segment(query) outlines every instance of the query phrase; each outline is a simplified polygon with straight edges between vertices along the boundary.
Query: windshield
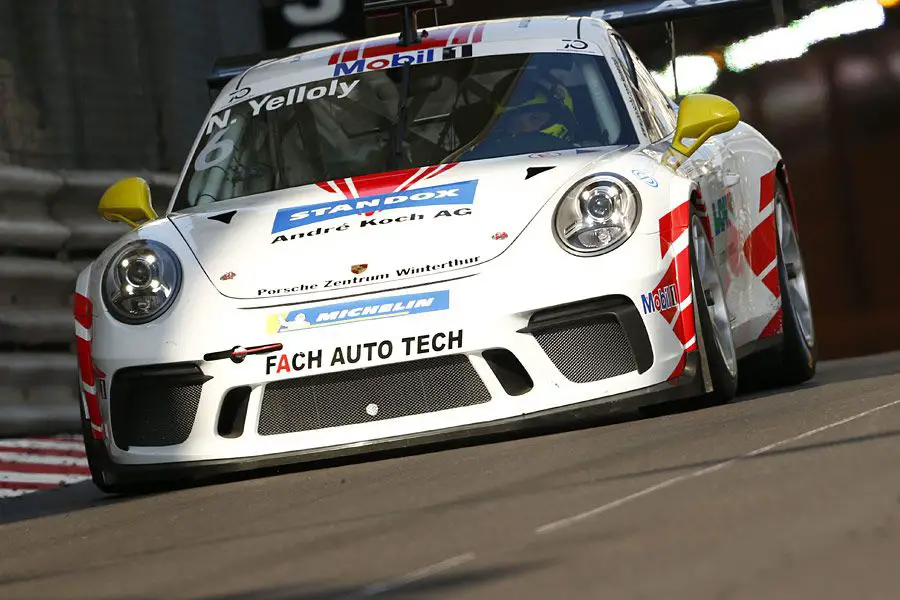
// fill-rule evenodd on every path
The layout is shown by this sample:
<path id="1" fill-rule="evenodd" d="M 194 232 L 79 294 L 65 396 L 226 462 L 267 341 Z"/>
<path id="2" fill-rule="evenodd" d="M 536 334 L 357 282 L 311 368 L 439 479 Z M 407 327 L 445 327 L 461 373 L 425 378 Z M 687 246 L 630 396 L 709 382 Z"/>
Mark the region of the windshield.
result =
<path id="1" fill-rule="evenodd" d="M 638 143 L 636 135 L 606 61 L 598 55 L 551 53 L 493 55 L 419 64 L 300 84 L 238 103 L 212 116 L 192 158 L 174 206 L 175 211 L 197 205 L 342 178 L 445 163 L 579 148 Z M 408 87 L 402 80 L 408 68 Z"/>

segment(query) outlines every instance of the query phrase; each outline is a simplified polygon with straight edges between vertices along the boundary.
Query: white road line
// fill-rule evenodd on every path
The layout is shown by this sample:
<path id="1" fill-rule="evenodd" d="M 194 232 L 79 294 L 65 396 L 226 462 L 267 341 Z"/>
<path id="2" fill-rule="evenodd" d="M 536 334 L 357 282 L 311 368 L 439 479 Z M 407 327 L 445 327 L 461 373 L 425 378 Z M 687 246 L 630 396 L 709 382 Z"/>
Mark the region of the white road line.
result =
<path id="1" fill-rule="evenodd" d="M 880 411 L 900 404 L 900 400 L 895 400 L 844 419 L 800 434 L 757 449 L 741 456 L 721 463 L 664 481 L 632 494 L 579 514 L 543 525 L 535 530 L 535 534 L 544 534 L 559 530 L 584 520 L 609 511 L 634 500 L 685 481 L 703 476 L 729 467 L 742 460 L 760 455 L 782 446 L 798 441 L 851 422 Z"/>
<path id="2" fill-rule="evenodd" d="M 86 458 L 67 456 L 38 455 L 22 453 L 4 452 L 0 448 L 0 464 L 5 463 L 16 463 L 41 464 L 59 466 L 76 466 L 87 467 L 88 465 Z"/>
<path id="3" fill-rule="evenodd" d="M 365 588 L 354 594 L 345 597 L 344 600 L 367 598 L 375 596 L 416 582 L 436 574 L 458 566 L 475 559 L 475 553 L 466 553 L 409 573 L 394 580 L 372 585 Z"/>
<path id="4" fill-rule="evenodd" d="M 45 449 L 50 450 L 84 451 L 84 443 L 80 441 L 65 441 L 45 440 L 23 439 L 0 439 L 0 447 L 13 448 Z"/>
<path id="5" fill-rule="evenodd" d="M 0 471 L 0 482 L 25 483 L 42 483 L 53 484 L 82 482 L 90 477 L 86 475 L 82 475 L 31 473 L 27 473 Z"/>

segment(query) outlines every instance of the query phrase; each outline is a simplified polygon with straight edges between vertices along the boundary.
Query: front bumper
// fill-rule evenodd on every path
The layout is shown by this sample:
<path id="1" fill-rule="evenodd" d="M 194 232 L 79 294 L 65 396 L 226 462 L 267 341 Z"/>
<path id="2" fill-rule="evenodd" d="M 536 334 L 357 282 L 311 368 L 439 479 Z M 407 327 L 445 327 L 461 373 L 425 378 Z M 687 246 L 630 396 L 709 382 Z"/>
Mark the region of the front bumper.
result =
<path id="1" fill-rule="evenodd" d="M 96 461 L 96 466 L 104 469 L 107 482 L 122 488 L 132 485 L 174 483 L 283 466 L 326 462 L 330 460 L 365 454 L 375 458 L 400 450 L 415 448 L 420 451 L 439 449 L 442 445 L 462 440 L 472 444 L 489 442 L 505 434 L 532 431 L 569 424 L 588 423 L 599 418 L 645 406 L 697 397 L 705 392 L 700 351 L 686 353 L 682 375 L 670 381 L 604 398 L 595 399 L 504 419 L 417 433 L 389 437 L 362 443 L 355 443 L 293 451 L 241 459 L 218 459 L 159 464 L 123 464 L 112 461 L 103 440 L 91 440 L 91 453 Z"/>

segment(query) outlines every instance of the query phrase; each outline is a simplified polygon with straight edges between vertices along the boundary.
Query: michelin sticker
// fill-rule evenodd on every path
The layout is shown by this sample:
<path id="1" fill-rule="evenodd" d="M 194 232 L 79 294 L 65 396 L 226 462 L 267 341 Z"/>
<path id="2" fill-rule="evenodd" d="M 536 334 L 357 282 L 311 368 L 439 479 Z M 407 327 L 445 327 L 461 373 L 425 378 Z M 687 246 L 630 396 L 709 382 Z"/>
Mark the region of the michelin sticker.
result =
<path id="1" fill-rule="evenodd" d="M 449 291 L 433 292 L 380 298 L 294 310 L 286 313 L 269 315 L 267 325 L 267 333 L 276 334 L 367 320 L 406 316 L 449 309 Z"/>
<path id="2" fill-rule="evenodd" d="M 416 189 L 392 194 L 340 200 L 313 205 L 285 208 L 277 211 L 273 224 L 272 234 L 320 222 L 376 211 L 384 211 L 400 208 L 417 208 L 425 206 L 464 205 L 473 204 L 477 185 L 477 180 Z"/>

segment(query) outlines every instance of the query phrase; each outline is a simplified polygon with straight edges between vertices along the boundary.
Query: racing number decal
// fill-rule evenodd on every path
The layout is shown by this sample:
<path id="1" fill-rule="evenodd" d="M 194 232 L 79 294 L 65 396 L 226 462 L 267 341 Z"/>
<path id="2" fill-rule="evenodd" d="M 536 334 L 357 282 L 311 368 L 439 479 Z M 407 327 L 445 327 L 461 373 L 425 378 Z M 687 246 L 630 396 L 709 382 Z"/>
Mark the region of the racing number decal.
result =
<path id="1" fill-rule="evenodd" d="M 245 86 L 234 91 L 230 93 L 228 99 L 229 103 L 239 100 L 247 96 L 251 92 L 251 88 Z"/>
<path id="2" fill-rule="evenodd" d="M 563 39 L 562 41 L 564 44 L 563 49 L 584 50 L 588 49 L 588 45 L 585 41 L 578 39 L 574 40 L 570 39 Z"/>
<path id="3" fill-rule="evenodd" d="M 231 155 L 234 150 L 235 143 L 231 140 L 224 140 L 222 139 L 229 130 L 225 129 L 214 134 L 203 149 L 198 155 L 194 164 L 195 171 L 201 172 L 219 165 L 227 160 Z"/>

